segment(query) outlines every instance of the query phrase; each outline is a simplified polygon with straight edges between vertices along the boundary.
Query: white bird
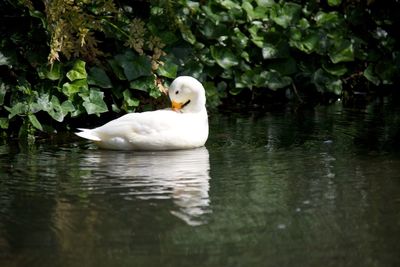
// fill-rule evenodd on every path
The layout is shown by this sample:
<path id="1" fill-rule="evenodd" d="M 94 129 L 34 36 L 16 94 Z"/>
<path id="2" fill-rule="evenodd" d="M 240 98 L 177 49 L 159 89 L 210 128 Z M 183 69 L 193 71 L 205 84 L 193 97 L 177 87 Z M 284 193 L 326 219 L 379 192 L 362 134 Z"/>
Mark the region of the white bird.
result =
<path id="1" fill-rule="evenodd" d="M 173 81 L 168 91 L 169 97 L 172 103 L 172 109 L 167 109 L 137 113 L 130 113 L 109 122 L 97 128 L 91 129 L 80 129 L 75 135 L 94 141 L 97 146 L 104 149 L 123 150 L 170 150 L 187 149 L 204 146 L 208 136 L 208 117 L 205 105 L 206 101 L 205 90 L 201 83 L 193 77 L 187 76 L 180 76 Z"/>

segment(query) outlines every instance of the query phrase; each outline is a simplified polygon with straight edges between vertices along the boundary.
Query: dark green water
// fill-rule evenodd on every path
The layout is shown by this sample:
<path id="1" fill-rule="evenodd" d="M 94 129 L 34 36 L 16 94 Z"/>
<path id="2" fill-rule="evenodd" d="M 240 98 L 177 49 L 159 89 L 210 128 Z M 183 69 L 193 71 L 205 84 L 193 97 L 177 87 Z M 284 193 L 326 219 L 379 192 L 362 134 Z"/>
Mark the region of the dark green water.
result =
<path id="1" fill-rule="evenodd" d="M 211 134 L 206 148 L 187 151 L 136 153 L 97 150 L 88 143 L 73 137 L 40 142 L 32 148 L 23 148 L 12 144 L 0 146 L 0 266 L 304 266 L 400 266 L 400 112 L 396 106 L 373 104 L 364 109 L 345 109 L 340 106 L 320 107 L 313 111 L 287 111 L 262 114 L 236 115 L 211 115 Z"/>

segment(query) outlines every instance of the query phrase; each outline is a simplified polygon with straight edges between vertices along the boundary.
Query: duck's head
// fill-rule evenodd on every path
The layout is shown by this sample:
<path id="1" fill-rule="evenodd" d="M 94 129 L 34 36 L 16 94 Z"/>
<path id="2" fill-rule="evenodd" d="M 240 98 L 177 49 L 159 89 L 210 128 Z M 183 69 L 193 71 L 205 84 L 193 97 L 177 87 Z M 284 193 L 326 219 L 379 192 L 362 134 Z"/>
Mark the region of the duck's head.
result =
<path id="1" fill-rule="evenodd" d="M 172 103 L 172 109 L 176 111 L 184 112 L 198 112 L 205 109 L 206 100 L 204 87 L 202 85 L 198 80 L 192 77 L 188 76 L 180 76 L 175 79 L 170 86 L 168 93 L 169 93 L 169 97 Z"/>

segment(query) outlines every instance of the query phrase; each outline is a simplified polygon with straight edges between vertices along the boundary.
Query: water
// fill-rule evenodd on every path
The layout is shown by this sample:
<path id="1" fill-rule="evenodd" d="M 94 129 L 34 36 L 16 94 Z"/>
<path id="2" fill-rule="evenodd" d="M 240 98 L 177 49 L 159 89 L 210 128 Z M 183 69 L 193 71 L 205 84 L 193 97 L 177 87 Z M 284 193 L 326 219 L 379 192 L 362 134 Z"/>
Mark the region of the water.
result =
<path id="1" fill-rule="evenodd" d="M 313 111 L 287 111 L 258 114 L 213 114 L 210 119 L 211 136 L 205 148 L 184 151 L 135 153 L 98 150 L 90 144 L 71 136 L 43 141 L 30 148 L 11 144 L 0 146 L 0 266 L 400 266 L 400 232 L 400 113 L 396 106 L 373 104 L 364 109 L 345 109 L 340 106 L 320 107 Z"/>

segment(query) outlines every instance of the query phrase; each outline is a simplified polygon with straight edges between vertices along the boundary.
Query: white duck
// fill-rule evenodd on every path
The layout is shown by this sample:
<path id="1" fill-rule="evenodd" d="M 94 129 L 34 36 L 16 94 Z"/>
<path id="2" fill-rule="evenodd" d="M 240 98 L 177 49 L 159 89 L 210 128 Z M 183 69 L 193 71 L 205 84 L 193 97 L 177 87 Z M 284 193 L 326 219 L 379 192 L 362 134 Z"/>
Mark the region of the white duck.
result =
<path id="1" fill-rule="evenodd" d="M 92 129 L 80 129 L 75 135 L 94 141 L 99 148 L 119 150 L 167 150 L 188 149 L 203 146 L 208 138 L 208 117 L 205 105 L 206 101 L 205 92 L 204 88 L 200 82 L 193 77 L 185 76 L 180 76 L 173 81 L 168 91 L 170 99 L 172 103 L 172 109 L 167 109 L 137 113 L 130 113 L 109 122 L 102 126 Z"/>

